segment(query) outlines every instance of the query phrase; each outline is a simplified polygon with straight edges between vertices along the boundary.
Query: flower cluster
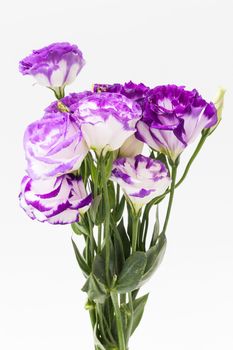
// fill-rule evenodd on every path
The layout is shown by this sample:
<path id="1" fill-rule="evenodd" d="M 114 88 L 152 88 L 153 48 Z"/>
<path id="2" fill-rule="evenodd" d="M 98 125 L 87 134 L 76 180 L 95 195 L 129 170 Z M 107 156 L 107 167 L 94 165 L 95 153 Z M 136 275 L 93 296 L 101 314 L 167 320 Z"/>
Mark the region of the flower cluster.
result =
<path id="1" fill-rule="evenodd" d="M 221 119 L 224 91 L 220 93 L 216 106 L 205 101 L 196 90 L 187 90 L 184 86 L 168 85 L 151 88 L 141 83 L 137 84 L 131 81 L 124 84 L 94 84 L 94 89 L 71 93 L 65 96 L 65 86 L 73 82 L 85 63 L 82 53 L 77 46 L 66 43 L 55 43 L 39 50 L 34 50 L 32 54 L 21 61 L 19 66 L 21 74 L 33 76 L 37 82 L 53 91 L 57 99 L 44 109 L 41 119 L 33 122 L 26 128 L 24 139 L 27 175 L 23 177 L 19 198 L 21 207 L 31 219 L 52 224 L 70 224 L 75 234 L 84 237 L 85 247 L 82 253 L 73 241 L 77 261 L 86 279 L 83 289 L 88 295 L 87 309 L 89 309 L 95 337 L 95 348 L 127 350 L 129 338 L 139 324 L 148 295 L 137 298 L 137 294 L 140 288 L 152 275 L 160 263 L 166 249 L 166 232 L 176 187 L 184 180 L 192 163 L 207 138 L 215 130 Z M 196 140 L 200 135 L 200 139 L 181 177 L 177 183 L 177 172 L 181 155 L 188 145 Z M 168 194 L 167 209 L 161 230 L 159 223 L 158 205 Z M 156 205 L 156 214 L 153 230 L 150 229 L 149 220 Z"/>
<path id="2" fill-rule="evenodd" d="M 81 192 L 74 190 L 80 183 L 80 178 L 72 177 L 75 171 L 79 171 L 80 167 L 90 150 L 94 150 L 98 156 L 117 150 L 118 159 L 114 162 L 111 179 L 119 183 L 123 190 L 137 208 L 163 193 L 169 185 L 169 176 L 164 164 L 152 159 L 148 159 L 140 155 L 144 142 L 153 150 L 166 155 L 170 161 L 175 161 L 186 147 L 200 135 L 203 129 L 213 127 L 217 122 L 217 116 L 216 109 L 213 103 L 207 103 L 196 90 L 189 91 L 182 87 L 173 85 L 159 86 L 152 89 L 141 83 L 137 85 L 131 81 L 124 84 L 94 84 L 94 91 L 85 91 L 71 94 L 51 103 L 46 109 L 43 117 L 27 127 L 24 138 L 24 145 L 26 156 L 28 177 L 23 179 L 22 190 L 20 197 L 22 206 L 31 218 L 40 218 L 37 212 L 41 211 L 43 220 L 55 223 L 77 221 L 78 216 L 67 214 L 75 208 L 78 212 L 80 207 L 77 203 L 78 197 L 81 203 L 85 195 L 84 186 Z M 62 88 L 73 81 L 83 66 L 84 62 L 83 55 L 77 46 L 66 43 L 56 43 L 39 50 L 34 50 L 32 54 L 20 62 L 20 71 L 24 74 L 32 75 L 40 84 L 56 90 Z M 57 193 L 53 200 L 57 202 L 49 210 L 43 202 L 47 199 L 44 192 L 47 188 L 48 194 Z M 62 220 L 57 219 L 53 220 L 49 219 L 52 209 L 57 216 L 62 215 Z M 74 195 L 75 205 L 65 204 L 70 202 L 71 191 Z M 27 199 L 34 196 L 33 201 Z M 68 187 L 74 188 L 72 192 Z"/>

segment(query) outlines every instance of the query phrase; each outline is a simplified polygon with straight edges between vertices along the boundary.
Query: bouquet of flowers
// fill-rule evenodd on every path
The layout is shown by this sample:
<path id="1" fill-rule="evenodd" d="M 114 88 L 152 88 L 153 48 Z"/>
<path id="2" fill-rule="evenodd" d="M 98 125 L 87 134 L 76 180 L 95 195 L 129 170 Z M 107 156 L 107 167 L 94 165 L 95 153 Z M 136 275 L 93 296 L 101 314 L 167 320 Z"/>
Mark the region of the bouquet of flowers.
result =
<path id="1" fill-rule="evenodd" d="M 20 72 L 24 75 L 32 75 L 39 84 L 53 91 L 57 99 L 46 108 L 41 119 L 32 123 L 27 127 L 24 138 L 24 143 L 27 165 L 27 174 L 21 182 L 20 205 L 31 219 L 52 224 L 71 224 L 73 232 L 72 243 L 77 261 L 83 273 L 85 281 L 82 291 L 88 293 L 85 308 L 89 311 L 94 337 L 95 350 L 126 350 L 131 336 L 139 324 L 149 295 L 138 296 L 140 289 L 151 277 L 158 267 L 164 255 L 166 247 L 166 233 L 175 190 L 184 180 L 193 162 L 206 140 L 215 130 L 221 119 L 225 91 L 221 89 L 215 103 L 205 101 L 196 89 L 189 91 L 183 86 L 167 85 L 150 88 L 141 83 L 137 85 L 131 81 L 124 84 L 95 84 L 92 91 L 75 92 L 65 96 L 65 86 L 73 82 L 85 63 L 82 53 L 77 46 L 66 43 L 55 43 L 34 52 L 20 62 Z M 198 143 L 180 178 L 177 181 L 177 172 L 182 153 L 188 145 L 199 138 Z M 160 226 L 158 206 L 164 202 L 167 207 L 166 214 Z"/>

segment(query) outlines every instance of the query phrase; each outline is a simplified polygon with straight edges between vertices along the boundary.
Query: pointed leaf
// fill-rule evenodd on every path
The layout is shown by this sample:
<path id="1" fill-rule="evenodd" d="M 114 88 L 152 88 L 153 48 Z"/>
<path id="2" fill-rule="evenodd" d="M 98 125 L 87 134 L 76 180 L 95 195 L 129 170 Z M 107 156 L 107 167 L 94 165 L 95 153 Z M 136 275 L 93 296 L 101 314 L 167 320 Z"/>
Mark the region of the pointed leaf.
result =
<path id="1" fill-rule="evenodd" d="M 160 232 L 159 214 L 159 207 L 157 204 L 156 213 L 156 220 L 154 226 L 153 233 L 151 241 L 151 245 L 149 246 L 154 246 L 158 237 L 158 236 Z"/>
<path id="2" fill-rule="evenodd" d="M 125 200 L 125 196 L 123 195 L 118 206 L 117 207 L 114 211 L 113 214 L 113 216 L 115 220 L 115 222 L 117 222 L 122 218 L 123 210 L 124 212 Z"/>
<path id="3" fill-rule="evenodd" d="M 76 233 L 78 235 L 84 235 L 89 236 L 89 232 L 87 228 L 83 225 L 80 223 L 75 222 L 71 224 L 71 226 L 75 234 Z"/>
<path id="4" fill-rule="evenodd" d="M 105 285 L 106 284 L 105 271 L 105 262 L 104 260 L 101 256 L 97 254 L 94 259 L 92 267 L 92 271 L 95 276 L 99 281 Z"/>
<path id="5" fill-rule="evenodd" d="M 92 222 L 94 223 L 96 222 L 96 218 L 98 211 L 99 206 L 102 198 L 102 194 L 101 194 L 99 195 L 98 195 L 93 199 L 90 209 L 89 209 Z"/>
<path id="6" fill-rule="evenodd" d="M 140 287 L 152 276 L 160 264 L 163 258 L 166 249 L 166 245 L 167 241 L 165 235 L 161 234 L 158 238 L 155 246 L 151 247 L 146 253 L 147 259 L 147 265 L 146 263 L 145 271 L 140 284 Z"/>
<path id="7" fill-rule="evenodd" d="M 135 300 L 134 299 L 133 306 L 134 309 L 133 314 L 133 323 L 131 332 L 131 336 L 133 334 L 135 330 L 138 326 L 142 318 L 144 310 L 145 305 L 147 301 L 149 294 L 147 294 L 143 296 Z"/>
<path id="8" fill-rule="evenodd" d="M 113 209 L 115 208 L 115 190 L 114 185 L 112 181 L 108 181 L 107 188 L 108 186 L 108 192 L 109 198 L 110 208 Z"/>
<path id="9" fill-rule="evenodd" d="M 117 291 L 120 293 L 124 293 L 129 292 L 135 290 L 138 286 L 143 275 L 145 268 L 147 260 L 146 254 L 143 252 L 135 252 L 127 259 L 124 265 L 117 282 L 116 287 Z"/>
<path id="10" fill-rule="evenodd" d="M 114 269 L 115 265 L 115 261 L 114 248 L 112 241 L 112 239 L 110 239 L 110 261 L 109 268 L 110 274 L 112 277 L 115 273 Z M 106 246 L 104 241 L 104 245 L 103 248 L 101 252 L 101 255 L 105 261 L 106 257 Z"/>
<path id="11" fill-rule="evenodd" d="M 112 220 L 111 225 L 114 233 L 113 236 L 114 253 L 115 257 L 115 274 L 118 275 L 122 269 L 123 266 L 125 261 L 124 250 L 123 243 L 117 227 L 114 221 L 115 220 Z"/>
<path id="12" fill-rule="evenodd" d="M 90 274 L 90 275 L 87 280 L 82 289 L 82 291 L 86 292 L 88 295 L 88 297 L 89 299 L 99 303 L 104 303 L 106 298 L 106 291 L 105 287 L 101 282 L 97 280 L 93 274 Z"/>
<path id="13" fill-rule="evenodd" d="M 96 323 L 94 327 L 94 343 L 96 350 L 98 349 L 99 350 L 106 350 L 106 349 L 103 345 L 98 338 L 97 333 L 97 327 L 98 323 Z"/>
<path id="14" fill-rule="evenodd" d="M 91 271 L 89 267 L 84 259 L 80 253 L 73 239 L 72 238 L 72 243 L 74 250 L 77 261 L 80 267 L 86 276 L 88 276 L 89 275 Z"/>
<path id="15" fill-rule="evenodd" d="M 129 257 L 130 253 L 130 241 L 125 229 L 124 224 L 123 218 L 117 227 L 118 230 L 121 237 L 122 242 L 123 246 L 125 259 L 127 259 Z"/>
<path id="16" fill-rule="evenodd" d="M 109 152 L 107 156 L 107 160 L 105 166 L 105 171 L 106 177 L 108 180 L 111 175 L 112 171 L 113 155 L 114 157 L 113 152 Z"/>

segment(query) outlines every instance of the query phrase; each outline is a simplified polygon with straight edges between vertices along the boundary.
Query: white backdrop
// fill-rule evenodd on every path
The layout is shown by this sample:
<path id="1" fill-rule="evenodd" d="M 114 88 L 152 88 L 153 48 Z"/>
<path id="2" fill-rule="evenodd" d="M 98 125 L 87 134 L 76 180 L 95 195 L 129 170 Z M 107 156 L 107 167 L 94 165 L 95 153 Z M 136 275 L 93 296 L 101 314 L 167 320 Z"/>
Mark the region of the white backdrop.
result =
<path id="1" fill-rule="evenodd" d="M 173 212 L 168 231 L 168 247 L 163 264 L 145 289 L 152 291 L 142 323 L 133 337 L 130 346 L 132 350 L 150 349 L 169 350 L 231 350 L 233 346 L 233 269 L 232 186 L 233 116 L 231 104 L 233 100 L 232 83 L 233 74 L 232 13 L 232 0 L 142 0 L 68 0 L 64 2 L 56 0 L 22 1 L 5 1 L 1 6 L 1 128 L 1 189 L 0 280 L 0 350 L 59 350 L 92 349 L 92 336 L 87 313 L 84 309 L 85 295 L 79 290 L 84 282 L 75 260 L 70 241 L 71 230 L 68 226 L 58 227 L 31 221 L 18 206 L 17 196 L 25 165 L 22 143 L 23 132 L 27 124 L 42 116 L 42 110 L 53 98 L 50 91 L 38 86 L 33 86 L 30 77 L 22 77 L 18 72 L 18 61 L 34 48 L 39 48 L 55 41 L 68 41 L 78 44 L 85 56 L 87 63 L 76 82 L 67 91 L 86 89 L 94 82 L 123 82 L 131 79 L 136 82 L 142 81 L 151 86 L 166 83 L 184 84 L 189 88 L 195 87 L 208 99 L 213 99 L 219 86 L 224 86 L 227 90 L 223 121 L 218 129 L 205 145 L 183 187 L 177 190 Z M 188 159 L 188 150 L 182 159 Z"/>

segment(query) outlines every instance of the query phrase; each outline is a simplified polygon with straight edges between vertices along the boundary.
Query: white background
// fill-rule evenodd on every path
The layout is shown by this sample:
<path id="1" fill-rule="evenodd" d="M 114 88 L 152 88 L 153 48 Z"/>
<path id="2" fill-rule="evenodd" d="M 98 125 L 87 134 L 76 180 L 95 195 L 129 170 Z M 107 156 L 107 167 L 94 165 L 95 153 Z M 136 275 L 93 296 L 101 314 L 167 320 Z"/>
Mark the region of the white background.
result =
<path id="1" fill-rule="evenodd" d="M 176 193 L 174 208 L 168 231 L 168 248 L 162 266 L 144 290 L 151 290 L 151 294 L 142 323 L 131 340 L 130 349 L 135 350 L 149 349 L 168 350 L 231 350 L 233 346 L 233 270 L 232 189 L 233 104 L 232 81 L 233 77 L 232 16 L 232 0 L 179 0 L 147 1 L 125 0 L 61 1 L 47 0 L 33 1 L 22 0 L 2 2 L 1 9 L 1 137 L 1 181 L 0 204 L 1 208 L 0 263 L 0 350 L 59 350 L 92 349 L 92 336 L 87 313 L 84 309 L 85 295 L 80 290 L 84 281 L 76 263 L 70 241 L 71 230 L 68 226 L 58 227 L 31 221 L 18 206 L 19 184 L 24 173 L 25 164 L 22 143 L 23 132 L 27 124 L 42 116 L 42 111 L 53 99 L 50 90 L 37 86 L 32 86 L 32 78 L 19 76 L 17 62 L 35 48 L 39 48 L 56 41 L 67 41 L 78 44 L 85 56 L 87 63 L 76 82 L 66 90 L 71 91 L 86 89 L 94 82 L 123 82 L 131 79 L 152 86 L 165 83 L 185 84 L 189 88 L 195 87 L 208 99 L 213 99 L 219 86 L 224 86 L 227 90 L 223 120 L 218 129 L 205 145 L 184 185 Z M 184 153 L 183 162 L 188 158 L 190 150 Z"/>

